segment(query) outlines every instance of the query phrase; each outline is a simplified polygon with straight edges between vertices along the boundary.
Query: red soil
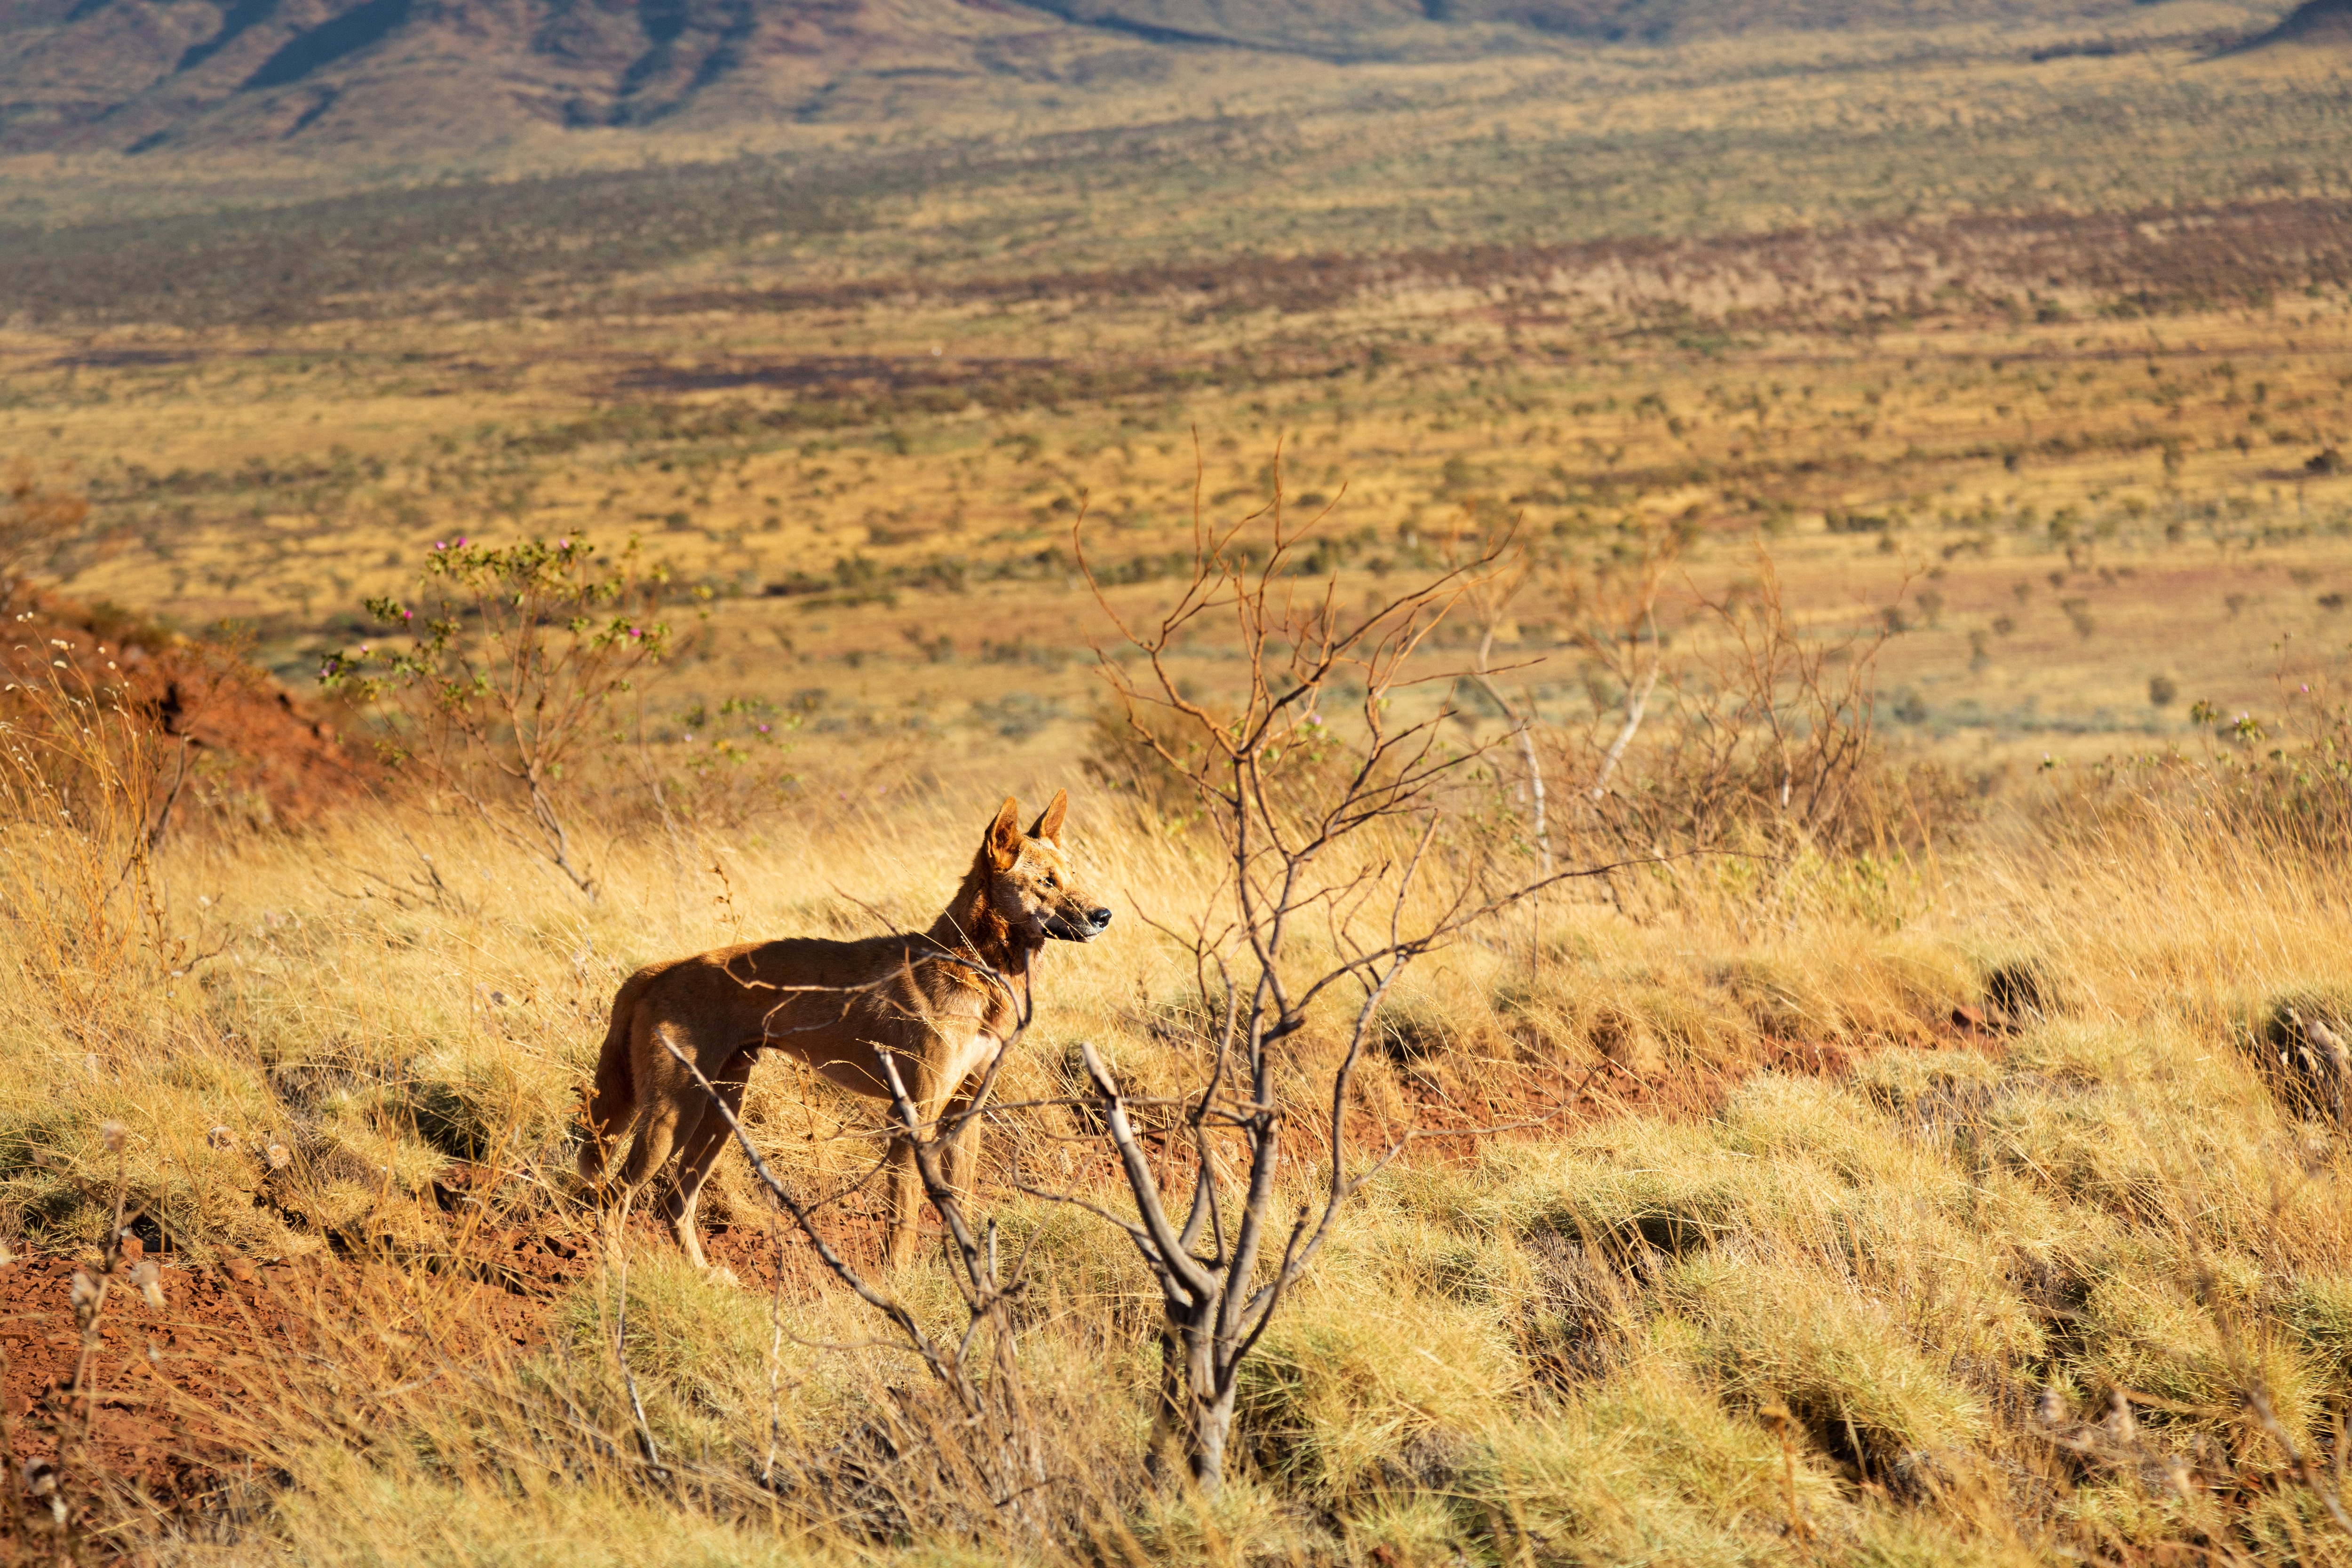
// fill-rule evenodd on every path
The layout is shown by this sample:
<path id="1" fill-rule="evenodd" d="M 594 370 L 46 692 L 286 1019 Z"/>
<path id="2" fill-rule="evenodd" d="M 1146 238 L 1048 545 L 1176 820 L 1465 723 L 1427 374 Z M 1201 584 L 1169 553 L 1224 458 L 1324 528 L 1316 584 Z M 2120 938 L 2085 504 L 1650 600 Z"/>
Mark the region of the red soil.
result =
<path id="1" fill-rule="evenodd" d="M 232 648 L 192 639 L 116 614 L 52 598 L 37 598 L 11 615 L 0 663 L 14 679 L 37 680 L 65 661 L 69 689 L 84 675 L 102 689 L 119 681 L 131 709 L 147 721 L 161 765 L 155 808 L 175 795 L 171 823 L 181 829 L 210 814 L 260 823 L 310 824 L 366 795 L 382 783 L 382 768 L 363 748 L 347 748 L 331 716 L 299 702 L 272 678 L 248 664 Z"/>
<path id="2" fill-rule="evenodd" d="M 289 1271 L 239 1263 L 236 1272 L 162 1268 L 165 1307 L 152 1310 L 126 1284 L 110 1289 L 90 1365 L 96 1394 L 87 1463 L 95 1470 L 169 1494 L 193 1463 L 229 1461 L 224 1435 L 268 1383 L 255 1380 L 254 1349 L 301 1337 L 304 1321 L 282 1289 Z M 68 1398 L 80 1346 L 70 1300 L 76 1264 L 64 1258 L 35 1257 L 0 1268 L 0 1349 L 5 1349 L 5 1371 L 1 1377 L 15 1460 L 56 1459 L 58 1426 L 79 1419 Z"/>
<path id="3" fill-rule="evenodd" d="M 385 1319 L 370 1301 L 416 1303 L 414 1292 L 380 1290 L 386 1265 L 335 1258 L 260 1266 L 235 1258 L 215 1266 L 184 1268 L 165 1259 L 161 1269 L 162 1308 L 151 1307 L 120 1274 L 109 1292 L 88 1366 L 87 1397 L 72 1394 L 81 1343 L 71 1300 L 75 1275 L 98 1271 L 64 1258 L 34 1257 L 0 1267 L 0 1399 L 5 1399 L 6 1462 L 23 1513 L 0 1512 L 0 1563 L 47 1554 L 48 1511 L 42 1489 L 56 1485 L 84 1530 L 107 1519 L 160 1510 L 195 1524 L 229 1503 L 228 1487 L 253 1475 L 257 1435 L 281 1432 L 294 1391 L 287 1373 L 303 1364 L 357 1359 L 337 1342 L 355 1332 L 362 1343 Z M 456 1274 L 438 1282 L 430 1324 L 410 1311 L 404 1323 L 429 1358 L 474 1361 L 499 1347 L 527 1353 L 545 1334 L 548 1304 L 588 1267 L 562 1238 L 495 1233 L 476 1237 L 458 1269 L 447 1258 L 412 1260 L 406 1266 Z"/>

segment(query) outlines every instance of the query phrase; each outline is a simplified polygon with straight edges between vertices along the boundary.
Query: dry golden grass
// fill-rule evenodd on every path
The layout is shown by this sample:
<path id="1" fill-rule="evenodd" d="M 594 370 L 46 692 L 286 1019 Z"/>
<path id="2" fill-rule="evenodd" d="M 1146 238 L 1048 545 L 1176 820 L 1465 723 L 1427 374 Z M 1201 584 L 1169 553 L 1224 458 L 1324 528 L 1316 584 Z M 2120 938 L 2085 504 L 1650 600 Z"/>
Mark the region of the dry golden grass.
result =
<path id="1" fill-rule="evenodd" d="M 361 1279 L 242 1438 L 274 1476 L 209 1523 L 135 1523 L 166 1554 L 219 1561 L 853 1560 L 887 1550 L 1194 1560 L 1809 1562 L 2165 1560 L 2168 1550 L 2335 1562 L 2347 1544 L 2283 1458 L 2282 1437 L 2333 1474 L 2352 1357 L 2352 1224 L 2340 1131 L 2293 1116 L 2244 1044 L 2273 998 L 2340 990 L 2347 968 L 2342 897 L 2327 867 L 2189 826 L 1967 852 L 1901 869 L 1892 897 L 1758 921 L 1744 894 L 1637 920 L 1590 900 L 1552 901 L 1532 982 L 1524 922 L 1439 955 L 1415 984 L 1452 1032 L 1376 1070 L 1366 1108 L 1546 1079 L 1601 1086 L 1568 1120 L 1421 1156 L 1372 1190 L 1245 1369 L 1240 1483 L 1207 1511 L 1150 1494 L 1139 1470 L 1155 1307 L 1135 1258 L 1093 1219 L 1012 1194 L 1012 1178 L 1107 1183 L 1060 1110 L 1009 1112 L 982 1200 L 1036 1280 L 1020 1345 L 1064 1496 L 1050 1545 L 1002 1537 L 919 1470 L 853 1460 L 841 1437 L 881 1421 L 911 1445 L 905 1364 L 850 1297 L 796 1269 L 779 1298 L 696 1278 L 650 1238 L 553 1300 L 535 1350 L 469 1334 L 464 1282 L 393 1268 Z M 172 920 L 215 956 L 190 975 L 126 970 L 112 1015 L 79 1016 L 21 958 L 6 973 L 7 1188 L 16 1247 L 87 1248 L 110 1168 L 99 1127 L 125 1124 L 130 1180 L 177 1247 L 166 1280 L 220 1256 L 371 1255 L 414 1268 L 468 1226 L 573 1226 L 564 1132 L 616 977 L 640 960 L 755 932 L 836 930 L 929 912 L 986 808 L 935 795 L 807 811 L 753 842 L 719 833 L 611 847 L 602 904 L 442 817 L 357 821 L 311 837 L 191 840 L 163 858 Z M 1081 793 L 1072 842 L 1122 905 L 1119 936 L 1048 955 L 1041 1016 L 1004 1087 L 1015 1102 L 1063 1094 L 1068 1042 L 1097 1040 L 1140 1089 L 1177 1087 L 1192 1059 L 1152 1029 L 1185 991 L 1181 955 L 1143 920 L 1181 921 L 1213 888 L 1213 861 Z M 811 1184 L 868 1158 L 874 1111 L 772 1065 L 755 1079 L 747 1121 L 778 1170 Z M 1954 1034 L 1948 1015 L 2018 963 L 2031 963 L 2049 1009 L 2007 1038 Z M 609 1337 L 625 1289 L 631 1363 L 659 1449 L 688 1468 L 665 1484 L 637 1467 Z M 441 1213 L 431 1182 L 460 1152 L 496 1174 L 478 1221 Z M 439 905 L 358 896 L 361 868 L 394 879 L 421 850 L 450 889 Z M 731 1156 L 706 1206 L 750 1237 L 772 1223 Z M 919 1268 L 898 1283 L 927 1320 L 953 1316 L 945 1274 Z M 293 1152 L 284 1173 L 206 1143 L 213 1127 Z M 37 928 L 50 907 L 18 882 L 11 900 Z M 780 1495 L 755 1484 L 771 1463 L 798 1479 Z"/>

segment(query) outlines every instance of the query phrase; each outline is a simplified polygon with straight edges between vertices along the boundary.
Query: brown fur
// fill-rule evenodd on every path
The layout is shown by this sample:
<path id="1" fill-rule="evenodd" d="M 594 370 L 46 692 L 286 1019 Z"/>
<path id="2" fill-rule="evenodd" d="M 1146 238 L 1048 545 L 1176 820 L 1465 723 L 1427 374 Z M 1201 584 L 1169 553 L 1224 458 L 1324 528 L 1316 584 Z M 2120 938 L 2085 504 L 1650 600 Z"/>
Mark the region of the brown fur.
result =
<path id="1" fill-rule="evenodd" d="M 760 1050 L 785 1051 L 854 1093 L 889 1099 L 880 1052 L 892 1054 L 923 1128 L 966 1108 L 990 1059 L 1029 1013 L 1029 970 L 1046 939 L 1090 940 L 1107 926 L 1110 912 L 1073 883 L 1058 838 L 1067 798 L 1062 791 L 1024 836 L 1015 800 L 1004 801 L 954 898 L 928 931 L 847 941 L 794 938 L 730 947 L 642 967 L 619 988 L 595 1074 L 579 1163 L 582 1177 L 603 1191 L 610 1152 L 625 1126 L 635 1137 L 619 1178 L 633 1192 L 658 1173 L 676 1148 L 679 1173 L 663 1207 L 680 1245 L 698 1267 L 705 1264 L 693 1218 L 698 1191 L 730 1135 L 726 1121 L 662 1043 L 674 1042 L 736 1110 Z M 901 1136 L 891 1146 L 889 1257 L 905 1258 L 914 1243 L 921 1194 L 913 1145 Z M 980 1117 L 970 1117 L 949 1149 L 949 1182 L 967 1185 L 979 1142 Z"/>

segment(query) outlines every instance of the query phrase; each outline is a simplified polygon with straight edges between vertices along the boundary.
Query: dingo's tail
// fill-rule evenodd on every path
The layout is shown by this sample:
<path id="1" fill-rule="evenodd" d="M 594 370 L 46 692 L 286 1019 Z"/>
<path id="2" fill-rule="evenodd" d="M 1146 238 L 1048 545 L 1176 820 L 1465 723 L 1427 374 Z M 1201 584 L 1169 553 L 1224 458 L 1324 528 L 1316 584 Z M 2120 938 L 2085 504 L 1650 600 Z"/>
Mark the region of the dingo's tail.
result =
<path id="1" fill-rule="evenodd" d="M 616 995 L 585 1110 L 585 1122 L 576 1163 L 581 1179 L 593 1185 L 602 1181 L 615 1139 L 626 1131 L 635 1110 L 636 1089 L 631 1058 L 631 1040 L 635 1006 L 654 975 L 644 971 L 628 978 Z"/>

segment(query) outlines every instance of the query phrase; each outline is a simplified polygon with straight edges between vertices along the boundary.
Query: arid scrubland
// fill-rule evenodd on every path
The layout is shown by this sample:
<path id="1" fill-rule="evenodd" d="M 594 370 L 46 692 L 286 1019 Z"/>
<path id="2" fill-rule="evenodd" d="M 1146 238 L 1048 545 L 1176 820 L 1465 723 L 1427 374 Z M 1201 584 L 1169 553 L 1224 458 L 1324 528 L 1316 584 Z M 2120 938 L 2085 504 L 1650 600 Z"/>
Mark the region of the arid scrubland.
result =
<path id="1" fill-rule="evenodd" d="M 124 1215 L 161 1300 L 97 1302 L 80 1369 L 23 1412 L 10 1440 L 52 1463 L 14 1517 L 16 1541 L 215 1560 L 851 1559 L 896 1551 L 1158 1560 L 1897 1561 L 2337 1557 L 2347 1299 L 2342 1183 L 2342 717 L 2327 701 L 2161 758 L 2012 784 L 1980 808 L 1886 744 L 1843 694 L 1897 634 L 1792 625 L 1765 579 L 1686 654 L 1635 638 L 1636 658 L 1760 650 L 1761 686 L 1678 668 L 1599 805 L 1586 794 L 1608 749 L 1553 724 L 1532 730 L 1556 804 L 1538 841 L 1516 748 L 1470 754 L 1431 818 L 1432 884 L 1398 906 L 1410 927 L 1458 867 L 1511 880 L 1540 852 L 1570 866 L 1636 862 L 1478 920 L 1399 978 L 1347 1096 L 1360 1163 L 1406 1129 L 1426 1134 L 1360 1193 L 1238 1370 L 1233 1472 L 1213 1501 L 1146 1478 L 1158 1290 L 1107 1217 L 1121 1203 L 1081 1055 L 1091 1045 L 1155 1132 L 1161 1180 L 1181 1177 L 1163 1110 L 1201 1086 L 1218 1007 L 1187 938 L 1231 907 L 1230 861 L 1175 763 L 1113 722 L 1064 764 L 1082 779 L 1068 842 L 1122 911 L 1115 938 L 1046 954 L 1034 1023 L 1002 1078 L 992 1156 L 968 1206 L 1021 1280 L 983 1381 L 1013 1386 L 1029 1486 L 1012 1490 L 885 1323 L 830 1274 L 733 1157 L 704 1198 L 730 1279 L 695 1276 L 650 1226 L 608 1249 L 569 1179 L 572 1121 L 613 987 L 639 961 L 756 934 L 917 926 L 939 907 L 986 817 L 951 787 L 808 787 L 796 801 L 656 814 L 646 773 L 612 766 L 572 795 L 600 897 L 447 795 L 389 793 L 299 836 L 215 815 L 155 845 L 147 805 L 166 761 L 138 724 L 18 689 L 13 713 L 7 1177 L 26 1279 L 63 1295 Z M 853 1268 L 873 1268 L 876 1110 L 772 1063 L 746 1103 L 747 1137 Z M 1295 1133 L 1272 1207 L 1309 1207 L 1330 1178 L 1315 1130 L 1349 1008 L 1334 998 L 1282 1044 L 1267 1091 Z M 1288 731 L 1276 788 L 1344 786 L 1360 738 L 1334 679 L 1332 717 Z M 1311 967 L 1360 934 L 1347 892 L 1415 840 L 1409 833 L 1331 872 L 1332 920 L 1302 940 Z M 881 1281 L 924 1333 L 951 1339 L 962 1311 L 944 1260 Z M 11 1362 L 50 1366 L 69 1314 L 26 1291 Z M 1537 582 L 1480 567 L 1449 614 L 1496 620 Z M 106 691 L 99 646 L 45 648 L 67 694 Z M 1205 624 L 1197 655 L 1262 668 Z M 1434 671 L 1478 656 L 1460 639 L 1414 656 Z M 1319 600 L 1314 577 L 1258 580 Z"/>
<path id="2" fill-rule="evenodd" d="M 1237 61 L 1110 99 L 1034 84 L 942 141 L 801 123 L 680 168 L 505 166 L 506 185 L 221 166 L 180 190 L 125 160 L 27 175 L 0 349 L 0 570 L 17 631 L 0 706 L 0 1190 L 9 1554 L 200 1562 L 1911 1563 L 2345 1561 L 2352 1345 L 2345 611 L 2352 590 L 2352 244 L 2335 57 L 2217 53 L 2266 16 L 2179 0 L 2101 30 L 1757 38 L 1431 66 Z M 1118 913 L 1102 941 L 1047 948 L 956 1246 L 885 1276 L 873 1185 L 887 1112 L 774 1059 L 752 1079 L 744 1139 L 813 1217 L 802 1226 L 731 1149 L 701 1202 L 719 1278 L 693 1273 L 645 1215 L 604 1226 L 571 1178 L 574 1117 L 617 983 L 640 963 L 743 940 L 922 928 L 940 911 L 1003 796 L 1067 786 L 1070 850 Z M 1232 1443 L 1213 1497 L 1150 1471 L 1169 1292 L 1120 1226 L 1281 1132 L 1243 1298 L 1283 1274 L 1290 1224 L 1346 1193 L 1326 1239 L 1234 1365 Z M 1320 976 L 1423 931 L 1347 1060 L 1361 991 L 1276 1013 L 1263 1086 L 1187 1132 L 1253 962 L 1231 838 L 1385 799 L 1298 888 L 1284 963 Z M 588 676 L 461 672 L 492 624 Z M 1317 637 L 1367 616 L 1410 652 L 1316 665 Z M 247 178 L 286 200 L 229 219 L 196 209 Z M 528 700 L 552 682 L 582 703 L 558 747 Z M 1427 743 L 1365 766 L 1377 724 Z M 1260 776 L 1225 818 L 1208 787 Z"/>
<path id="3" fill-rule="evenodd" d="M 1148 1560 L 1932 1561 L 2200 1556 L 2332 1561 L 2352 1292 L 2336 1066 L 2278 1068 L 2279 1050 L 2346 1025 L 2337 816 L 2297 816 L 2290 783 L 2236 811 L 2195 766 L 2126 805 L 2064 792 L 2041 802 L 2040 835 L 1890 859 L 1692 862 L 1679 883 L 1555 895 L 1432 956 L 1397 995 L 1356 1096 L 1362 1124 L 1440 1133 L 1367 1189 L 1243 1369 L 1237 1473 L 1213 1507 L 1153 1489 L 1141 1475 L 1157 1293 L 1115 1230 L 1019 1187 L 1111 1192 L 1075 1048 L 1093 1042 L 1140 1097 L 1181 1093 L 1204 1066 L 1192 971 L 1165 934 L 1218 900 L 1214 847 L 1086 790 L 1069 839 L 1123 910 L 1120 937 L 1049 954 L 976 1204 L 1029 1279 L 1013 1337 L 1050 1486 L 1016 1514 L 970 1489 L 911 1363 L 779 1223 L 739 1157 L 724 1163 L 704 1205 L 740 1284 L 697 1278 L 649 1228 L 608 1259 L 568 1186 L 568 1128 L 615 980 L 640 960 L 760 933 L 922 921 L 940 901 L 982 820 L 957 801 L 826 800 L 753 835 L 708 828 L 609 849 L 601 901 L 463 825 L 405 808 L 306 836 L 188 838 L 138 873 L 189 973 L 70 903 L 21 816 L 7 864 L 20 934 L 6 998 L 8 1188 L 21 1249 L 87 1255 L 123 1181 L 163 1258 L 164 1306 L 111 1306 L 92 1373 L 112 1419 L 173 1430 L 211 1482 L 151 1508 L 95 1465 L 67 1468 L 68 1496 L 162 1557 L 343 1562 L 855 1558 L 900 1548 Z M 774 1170 L 809 1194 L 870 1162 L 875 1110 L 774 1065 L 755 1078 L 746 1122 Z M 174 1295 L 236 1258 L 312 1310 L 299 1331 L 176 1349 Z M 1279 1090 L 1302 1129 L 1282 1205 L 1318 1189 L 1312 1093 L 1337 1037 L 1324 1017 L 1287 1051 Z M 890 1281 L 930 1326 L 957 1311 L 942 1265 Z M 216 1406 L 174 1390 L 196 1357 L 245 1385 Z M 855 1194 L 825 1224 L 861 1257 L 874 1230 Z M 481 1302 L 508 1284 L 530 1326 L 510 1337 Z M 505 1262 L 541 1247 L 574 1259 L 551 1283 Z M 613 1350 L 625 1299 L 628 1379 Z"/>
<path id="4" fill-rule="evenodd" d="M 2241 710 L 2268 700 L 2278 637 L 2326 643 L 2342 610 L 2352 248 L 2334 204 L 2314 200 L 2181 217 L 1969 219 L 1906 230 L 1435 254 L 1391 261 L 1265 263 L 982 289 L 853 288 L 689 294 L 650 310 L 465 322 L 408 319 L 186 332 L 21 331 L 7 339 L 4 437 L 53 483 L 89 495 L 91 521 L 43 559 L 69 594 L 196 628 L 233 620 L 299 689 L 325 652 L 371 636 L 362 599 L 405 587 L 434 542 L 583 535 L 612 549 L 633 538 L 696 602 L 660 696 L 667 736 L 738 745 L 698 713 L 757 704 L 772 736 L 798 724 L 795 754 L 950 758 L 975 744 L 1065 756 L 1094 701 L 1086 643 L 1108 627 L 1076 582 L 1073 524 L 1119 605 L 1160 603 L 1184 565 L 1196 504 L 1220 515 L 1269 492 L 1277 464 L 1293 504 L 1330 510 L 1316 562 L 1365 590 L 1508 518 L 1562 564 L 1609 565 L 1664 530 L 1684 546 L 1663 603 L 1668 631 L 1747 575 L 1759 537 L 1805 612 L 1845 618 L 1904 607 L 1883 668 L 1898 718 L 1979 770 L 2175 739 L 2199 697 Z M 1575 664 L 1553 658 L 1523 677 L 1548 718 L 1608 709 Z M 1502 641 L 1530 656 L 1558 646 L 1565 623 L 1541 612 L 1515 618 Z"/>

